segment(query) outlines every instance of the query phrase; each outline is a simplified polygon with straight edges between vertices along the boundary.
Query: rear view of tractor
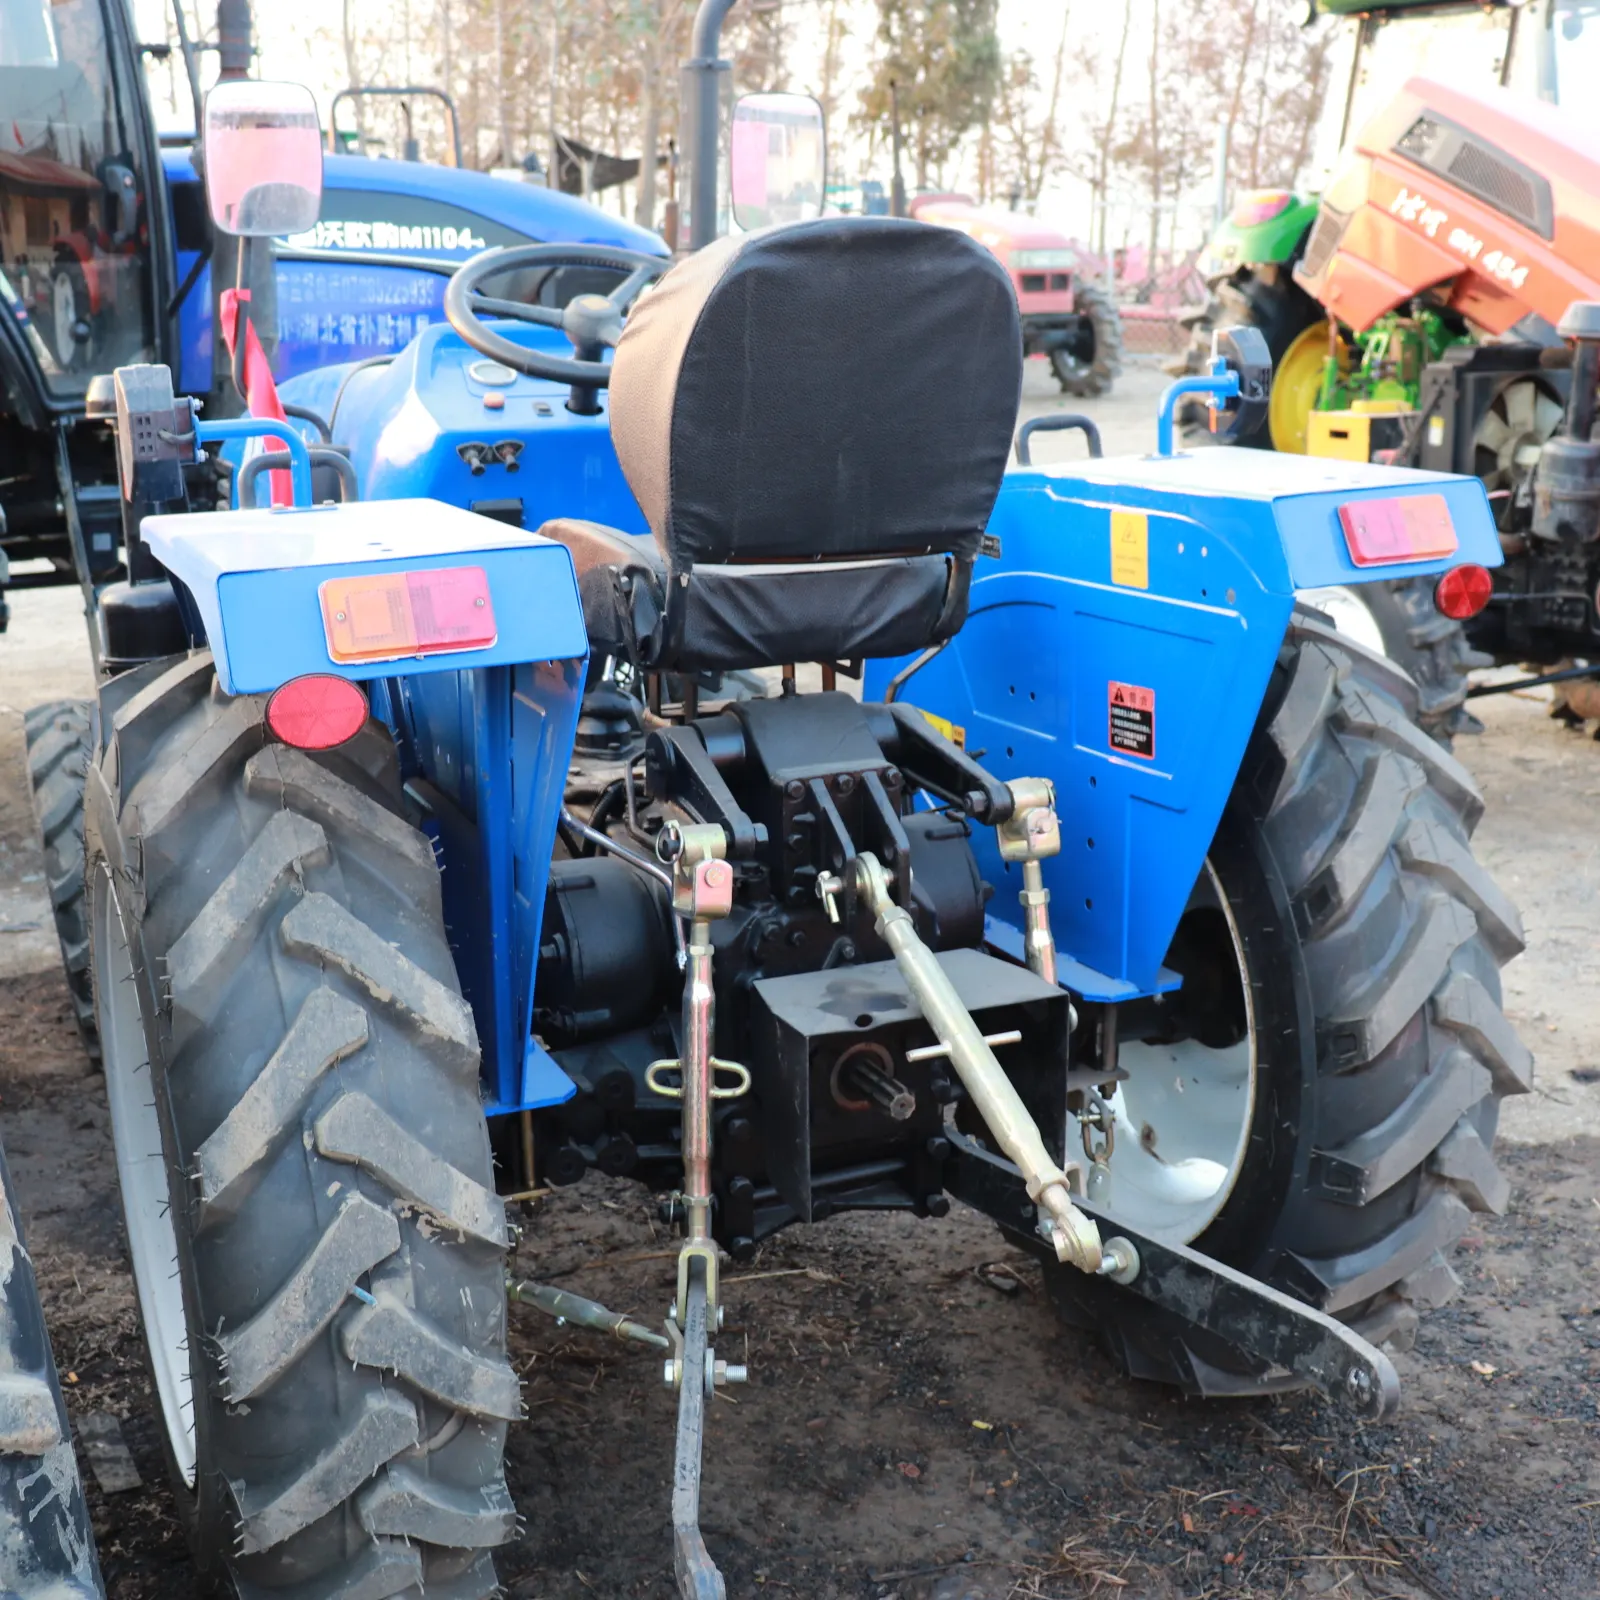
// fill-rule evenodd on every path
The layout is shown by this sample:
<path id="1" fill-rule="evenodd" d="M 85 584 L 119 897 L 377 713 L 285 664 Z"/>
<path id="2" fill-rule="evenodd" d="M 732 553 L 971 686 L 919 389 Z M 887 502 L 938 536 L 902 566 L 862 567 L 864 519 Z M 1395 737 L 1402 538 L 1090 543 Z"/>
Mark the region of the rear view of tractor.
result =
<path id="1" fill-rule="evenodd" d="M 1062 234 L 1024 214 L 977 205 L 969 195 L 939 194 L 917 197 L 910 202 L 910 215 L 922 221 L 962 231 L 990 250 L 1007 270 L 1017 294 L 1025 355 L 1045 355 L 1064 394 L 1082 398 L 1107 395 L 1122 367 L 1122 320 L 1109 289 L 1086 275 L 1080 253 Z"/>
<path id="2" fill-rule="evenodd" d="M 966 231 L 889 218 L 823 218 L 716 240 L 717 34 L 727 0 L 704 0 L 695 38 L 694 253 L 677 263 L 592 243 L 483 252 L 450 279 L 447 327 L 425 327 L 390 361 L 302 374 L 264 414 L 220 421 L 197 411 L 158 362 L 120 367 L 110 388 L 131 586 L 182 640 L 105 680 L 84 787 L 89 959 L 135 1284 L 176 1505 L 203 1577 L 259 1600 L 486 1600 L 517 1519 L 502 1461 L 521 1395 L 507 1352 L 506 1197 L 604 1172 L 643 1183 L 681 1235 L 671 1307 L 657 1332 L 541 1284 L 515 1298 L 656 1348 L 667 1401 L 650 1427 L 671 1456 L 673 1568 L 682 1600 L 726 1596 L 699 1522 L 702 1459 L 722 1449 L 742 1298 L 722 1273 L 780 1230 L 857 1209 L 939 1219 L 958 1196 L 1036 1257 L 1067 1322 L 1132 1373 L 1218 1396 L 1314 1385 L 1363 1419 L 1388 1415 L 1400 1397 L 1390 1356 L 1459 1285 L 1447 1256 L 1476 1213 L 1508 1204 L 1492 1152 L 1500 1099 L 1529 1088 L 1532 1063 L 1501 1012 L 1499 968 L 1521 948 L 1518 916 L 1471 855 L 1481 800 L 1465 770 L 1417 730 L 1410 681 L 1296 604 L 1308 588 L 1477 574 L 1500 558 L 1480 487 L 1452 475 L 1172 451 L 1176 402 L 1201 393 L 1219 431 L 1251 426 L 1267 402 L 1270 365 L 1248 329 L 1163 399 L 1154 456 L 1008 471 L 1024 351 L 1015 280 Z M 314 216 L 320 175 L 309 111 L 279 84 L 213 90 L 205 144 L 212 216 L 249 252 Z M 820 111 L 756 96 L 773 129 L 753 200 L 822 190 Z M 554 305 L 503 288 L 562 267 L 608 273 L 612 288 Z M 217 510 L 207 452 L 267 440 Z M 777 669 L 774 697 L 714 695 L 722 674 Z"/>

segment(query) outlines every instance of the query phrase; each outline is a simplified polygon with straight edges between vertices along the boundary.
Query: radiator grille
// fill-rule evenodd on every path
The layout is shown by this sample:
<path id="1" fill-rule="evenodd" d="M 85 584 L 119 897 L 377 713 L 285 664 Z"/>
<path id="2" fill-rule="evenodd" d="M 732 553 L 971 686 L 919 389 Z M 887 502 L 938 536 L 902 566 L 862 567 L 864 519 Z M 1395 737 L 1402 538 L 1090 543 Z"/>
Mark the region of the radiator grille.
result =
<path id="1" fill-rule="evenodd" d="M 1553 197 L 1548 179 L 1468 130 L 1433 112 L 1418 116 L 1396 142 L 1394 151 L 1547 239 L 1553 237 Z"/>

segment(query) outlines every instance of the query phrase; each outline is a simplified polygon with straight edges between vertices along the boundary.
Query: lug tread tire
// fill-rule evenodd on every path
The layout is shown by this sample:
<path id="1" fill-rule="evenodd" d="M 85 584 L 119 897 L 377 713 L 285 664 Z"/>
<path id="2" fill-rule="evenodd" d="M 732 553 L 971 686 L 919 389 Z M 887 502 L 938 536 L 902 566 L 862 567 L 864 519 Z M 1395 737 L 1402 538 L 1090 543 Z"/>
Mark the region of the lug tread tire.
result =
<path id="1" fill-rule="evenodd" d="M 1110 393 L 1115 379 L 1123 370 L 1123 324 L 1116 302 L 1100 285 L 1085 282 L 1078 285 L 1074 294 L 1074 311 L 1088 317 L 1094 329 L 1095 341 L 1093 360 L 1087 366 L 1059 361 L 1052 356 L 1052 368 L 1063 394 L 1081 398 L 1098 398 Z"/>
<path id="2" fill-rule="evenodd" d="M 1494 665 L 1493 657 L 1471 648 L 1463 624 L 1438 612 L 1434 599 L 1435 577 L 1426 575 L 1411 579 L 1361 584 L 1352 591 L 1366 606 L 1383 640 L 1386 656 L 1408 674 L 1417 686 L 1419 698 L 1414 720 L 1433 738 L 1447 748 L 1457 734 L 1482 732 L 1482 724 L 1465 708 L 1470 671 Z"/>
<path id="3" fill-rule="evenodd" d="M 0 1594 L 20 1600 L 95 1600 L 103 1596 L 92 1532 L 69 1425 L 30 1258 L 23 1239 L 9 1172 L 0 1154 L 0 1528 Z"/>
<path id="4" fill-rule="evenodd" d="M 1499 967 L 1522 949 L 1521 920 L 1472 855 L 1469 841 L 1483 804 L 1469 773 L 1410 721 L 1416 686 L 1391 663 L 1355 646 L 1315 612 L 1297 610 L 1283 645 L 1275 685 L 1241 770 L 1212 860 L 1258 859 L 1267 895 L 1286 912 L 1279 926 L 1254 930 L 1253 1001 L 1276 1037 L 1257 1039 L 1263 1062 L 1251 1148 L 1233 1197 L 1196 1246 L 1398 1348 L 1409 1346 L 1421 1313 L 1444 1303 L 1460 1284 L 1446 1257 L 1477 1212 L 1503 1212 L 1510 1190 L 1491 1153 L 1501 1097 L 1530 1088 L 1533 1061 L 1501 1011 Z M 1255 1369 L 1240 1351 L 1098 1281 L 1047 1265 L 1051 1290 L 1070 1323 L 1093 1331 L 1127 1372 L 1212 1395 L 1266 1393 L 1284 1387 L 1284 1374 Z M 1238 917 L 1248 956 L 1252 931 L 1242 910 Z"/>
<path id="5" fill-rule="evenodd" d="M 203 1574 L 254 1600 L 386 1600 L 390 1595 L 495 1593 L 490 1547 L 515 1531 L 502 1466 L 506 1422 L 520 1415 L 519 1384 L 505 1356 L 504 1224 L 478 1092 L 476 1034 L 444 933 L 432 849 L 405 818 L 389 734 L 375 722 L 339 751 L 313 757 L 268 743 L 259 699 L 223 697 L 192 656 L 153 676 L 116 714 L 89 827 L 90 866 L 116 891 L 146 1006 L 155 1087 L 166 1103 L 187 1291 L 198 1306 L 200 1485 L 180 1502 Z"/>
<path id="6" fill-rule="evenodd" d="M 85 776 L 91 753 L 93 717 L 90 701 L 64 700 L 35 707 L 23 716 L 26 756 L 35 812 L 43 841 L 48 889 L 75 1020 L 90 1060 L 98 1062 L 100 1053 L 94 1014 L 85 893 L 83 830 L 83 795 Z"/>

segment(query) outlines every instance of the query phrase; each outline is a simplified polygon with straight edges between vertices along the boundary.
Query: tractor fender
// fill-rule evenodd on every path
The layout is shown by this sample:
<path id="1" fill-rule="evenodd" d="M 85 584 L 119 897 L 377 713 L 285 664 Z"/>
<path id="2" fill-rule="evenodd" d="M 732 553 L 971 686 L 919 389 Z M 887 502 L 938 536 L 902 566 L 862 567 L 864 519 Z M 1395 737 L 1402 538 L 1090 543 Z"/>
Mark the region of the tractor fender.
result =
<path id="1" fill-rule="evenodd" d="M 1002 552 L 975 573 L 968 622 L 953 644 L 908 681 L 900 697 L 953 727 L 998 778 L 1045 777 L 1055 784 L 1063 850 L 1043 867 L 1066 984 L 1089 999 L 1116 1001 L 1163 991 L 1177 982 L 1161 964 L 1239 772 L 1300 589 L 1416 577 L 1466 561 L 1494 567 L 1501 558 L 1488 503 L 1477 480 L 1255 452 L 1211 450 L 1187 455 L 1083 461 L 1007 474 L 989 526 Z M 1447 556 L 1361 567 L 1352 558 L 1340 511 L 1359 503 L 1432 496 L 1443 502 L 1456 546 Z M 991 905 L 991 942 L 1022 947 L 1015 874 L 987 839 L 977 838 L 979 866 L 999 891 Z M 871 664 L 864 691 L 875 698 L 903 662 Z"/>

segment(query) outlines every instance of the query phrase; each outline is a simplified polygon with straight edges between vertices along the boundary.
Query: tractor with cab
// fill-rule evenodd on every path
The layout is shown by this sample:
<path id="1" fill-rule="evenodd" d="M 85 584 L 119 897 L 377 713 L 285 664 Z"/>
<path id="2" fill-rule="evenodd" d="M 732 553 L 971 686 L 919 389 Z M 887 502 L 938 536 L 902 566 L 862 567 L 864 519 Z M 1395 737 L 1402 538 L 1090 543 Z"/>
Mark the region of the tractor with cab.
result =
<path id="1" fill-rule="evenodd" d="M 1593 671 L 1600 564 L 1590 558 L 1600 527 L 1585 505 L 1595 492 L 1588 436 L 1594 408 L 1594 342 L 1600 331 L 1592 235 L 1600 182 L 1579 100 L 1591 74 L 1600 16 L 1581 0 L 1543 0 L 1535 5 L 1358 7 L 1336 0 L 1320 8 L 1331 14 L 1359 13 L 1338 144 L 1345 149 L 1320 197 L 1276 190 L 1242 195 L 1209 249 L 1217 299 L 1208 319 L 1248 320 L 1264 331 L 1276 364 L 1266 423 L 1241 443 L 1338 459 L 1368 459 L 1473 474 L 1485 482 L 1506 556 L 1492 586 L 1370 585 L 1317 598 L 1343 625 L 1409 670 L 1423 692 L 1425 725 L 1441 737 L 1474 727 L 1468 700 L 1540 683 L 1557 684 L 1556 711 L 1575 723 L 1600 715 Z M 1533 663 L 1537 678 L 1468 686 L 1467 671 L 1497 663 Z"/>
<path id="2" fill-rule="evenodd" d="M 518 1531 L 501 1457 L 522 1408 L 507 1337 L 505 1197 L 606 1172 L 660 1195 L 681 1236 L 672 1306 L 659 1333 L 535 1283 L 518 1300 L 658 1350 L 676 1592 L 716 1600 L 728 1590 L 701 1529 L 701 1462 L 720 1445 L 711 1397 L 747 1375 L 725 1352 L 744 1309 L 723 1274 L 781 1229 L 858 1209 L 940 1218 L 959 1198 L 1036 1258 L 1068 1326 L 1138 1376 L 1217 1396 L 1315 1386 L 1366 1419 L 1398 1404 L 1392 1351 L 1459 1286 L 1448 1255 L 1474 1214 L 1508 1204 L 1492 1148 L 1500 1099 L 1529 1088 L 1532 1061 L 1501 1012 L 1499 968 L 1522 947 L 1519 917 L 1470 850 L 1482 800 L 1466 771 L 1415 727 L 1415 685 L 1296 603 L 1302 589 L 1495 565 L 1500 555 L 1481 484 L 1448 474 L 1173 450 L 1178 401 L 1203 393 L 1223 433 L 1265 405 L 1271 367 L 1248 329 L 1165 395 L 1153 455 L 1035 467 L 1015 429 L 1023 358 L 1015 287 L 994 256 L 959 231 L 893 218 L 820 218 L 717 238 L 718 30 L 730 0 L 702 0 L 689 69 L 691 252 L 675 264 L 594 245 L 487 251 L 451 279 L 446 313 L 387 364 L 305 373 L 244 418 L 208 419 L 155 362 L 119 368 L 110 406 L 131 574 L 179 645 L 104 678 L 84 792 L 91 967 L 130 1252 L 175 1498 L 201 1573 L 243 1595 L 482 1598 L 498 1591 L 491 1551 Z M 209 207 L 245 250 L 316 213 L 321 147 L 279 85 L 218 87 L 206 107 Z M 733 218 L 824 187 L 820 110 L 766 96 L 733 117 L 818 125 L 734 172 Z M 614 273 L 617 287 L 555 307 L 502 293 L 503 276 L 571 261 Z M 243 444 L 229 508 L 189 499 L 211 453 Z M 732 697 L 707 687 L 752 669 L 775 674 L 776 695 Z"/>

